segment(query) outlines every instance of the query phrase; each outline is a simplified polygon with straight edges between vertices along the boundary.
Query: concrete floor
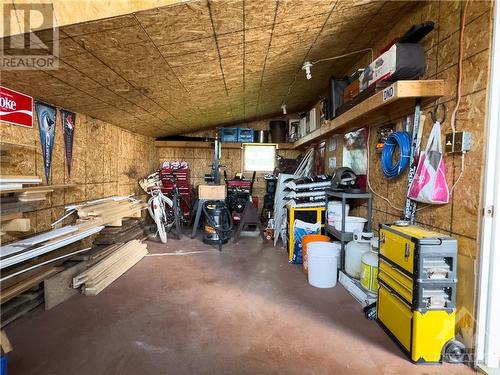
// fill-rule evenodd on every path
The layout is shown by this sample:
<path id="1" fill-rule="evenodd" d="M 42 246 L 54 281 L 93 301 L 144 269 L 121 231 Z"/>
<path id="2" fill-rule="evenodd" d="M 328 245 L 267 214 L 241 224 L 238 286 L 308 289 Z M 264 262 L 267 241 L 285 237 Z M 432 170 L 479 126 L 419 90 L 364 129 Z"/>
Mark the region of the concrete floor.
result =
<path id="1" fill-rule="evenodd" d="M 77 296 L 49 311 L 36 310 L 6 328 L 15 350 L 10 355 L 9 374 L 72 374 L 110 375 L 115 374 L 390 374 L 462 374 L 473 372 L 463 365 L 416 366 L 407 361 L 399 349 L 374 322 L 366 320 L 358 303 L 354 301 L 340 285 L 332 289 L 322 290 L 309 286 L 300 267 L 288 264 L 284 251 L 262 244 L 258 238 L 243 238 L 238 245 L 225 245 L 222 254 L 196 240 L 184 239 L 180 241 L 171 240 L 167 246 L 153 242 L 149 243 L 150 253 L 180 251 L 207 251 L 206 253 L 181 256 L 152 256 L 145 259 L 96 297 Z"/>

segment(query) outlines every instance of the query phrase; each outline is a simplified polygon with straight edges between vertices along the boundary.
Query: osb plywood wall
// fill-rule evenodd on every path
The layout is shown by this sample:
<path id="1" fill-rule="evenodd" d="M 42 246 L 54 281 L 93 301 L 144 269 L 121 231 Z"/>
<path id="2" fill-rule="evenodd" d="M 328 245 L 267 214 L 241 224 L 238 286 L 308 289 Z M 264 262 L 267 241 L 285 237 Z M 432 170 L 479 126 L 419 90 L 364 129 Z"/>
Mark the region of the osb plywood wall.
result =
<path id="1" fill-rule="evenodd" d="M 157 147 L 158 151 L 159 164 L 166 160 L 168 161 L 177 160 L 185 160 L 191 165 L 191 182 L 194 187 L 204 183 L 204 174 L 210 173 L 213 160 L 213 148 L 185 148 Z M 242 150 L 238 149 L 225 149 L 223 146 L 222 151 L 221 163 L 225 168 L 229 177 L 242 170 Z M 256 177 L 256 181 L 254 185 L 254 191 L 253 195 L 259 197 L 259 205 L 261 204 L 265 191 L 265 186 L 264 173 L 258 173 Z M 233 126 L 251 128 L 259 130 L 264 130 L 269 129 L 269 122 L 271 119 L 255 121 L 239 124 Z M 278 150 L 277 154 L 285 158 L 296 158 L 300 153 L 300 151 L 292 150 Z M 190 136 L 205 137 L 214 137 L 216 130 L 212 129 L 186 134 Z M 245 178 L 250 178 L 252 173 L 245 173 Z M 284 119 L 279 116 L 272 119 Z"/>
<path id="2" fill-rule="evenodd" d="M 149 173 L 157 165 L 157 156 L 153 138 L 134 133 L 82 114 L 77 113 L 74 139 L 72 169 L 70 177 L 67 171 L 64 154 L 64 144 L 58 111 L 50 179 L 48 184 L 64 184 L 75 183 L 76 187 L 63 190 L 58 190 L 48 195 L 48 199 L 41 203 L 38 210 L 24 214 L 31 222 L 31 232 L 21 234 L 26 236 L 52 229 L 50 224 L 64 214 L 64 206 L 89 200 L 115 195 L 135 194 L 144 199 L 144 194 L 137 183 L 137 179 Z M 43 184 L 47 184 L 45 178 L 36 116 L 34 116 L 34 125 L 32 129 L 23 128 L 0 122 L 0 137 L 2 141 L 34 145 L 36 149 L 18 148 L 7 151 L 6 158 L 7 162 L 1 164 L 1 175 L 37 175 L 43 179 Z M 5 236 L 1 239 L 6 242 L 14 238 Z"/>
<path id="3" fill-rule="evenodd" d="M 482 204 L 481 205 L 486 126 L 487 92 L 491 38 L 491 27 L 492 7 L 490 2 L 470 1 L 466 14 L 462 93 L 462 98 L 457 117 L 456 126 L 458 131 L 471 131 L 473 140 L 472 150 L 466 155 L 464 177 L 457 183 L 449 204 L 432 206 L 425 208 L 420 204 L 417 216 L 417 224 L 457 237 L 459 247 L 458 274 L 458 302 L 457 324 L 467 343 L 472 346 L 474 331 L 476 277 Z M 419 6 L 415 11 L 402 17 L 387 36 L 381 40 L 373 49 L 378 50 L 393 38 L 404 33 L 411 25 L 430 20 L 435 22 L 435 30 L 422 41 L 426 52 L 427 70 L 425 78 L 432 79 L 445 79 L 449 85 L 451 95 L 441 98 L 436 102 L 445 104 L 447 111 L 447 119 L 442 125 L 443 149 L 445 133 L 451 132 L 450 116 L 456 103 L 456 87 L 458 74 L 459 38 L 460 19 L 464 6 L 464 2 L 438 1 L 430 1 Z M 407 188 L 407 176 L 389 181 L 382 174 L 379 155 L 374 152 L 376 143 L 375 134 L 377 126 L 393 122 L 397 124 L 397 130 L 403 130 L 404 115 L 400 114 L 388 117 L 380 121 L 360 123 L 359 126 L 370 126 L 372 135 L 369 143 L 370 155 L 370 182 L 375 191 L 388 199 L 395 207 L 403 207 Z M 381 223 L 391 222 L 400 218 L 401 211 L 393 208 L 384 200 L 374 195 L 373 221 L 374 229 Z M 461 160 L 459 156 L 446 155 L 446 171 L 449 188 L 456 181 L 460 173 Z M 428 103 L 423 110 L 426 116 L 422 143 L 424 148 L 432 125 L 429 113 L 435 103 Z M 336 153 L 337 157 L 341 157 L 341 147 Z M 349 73 L 359 66 L 350 67 Z"/>

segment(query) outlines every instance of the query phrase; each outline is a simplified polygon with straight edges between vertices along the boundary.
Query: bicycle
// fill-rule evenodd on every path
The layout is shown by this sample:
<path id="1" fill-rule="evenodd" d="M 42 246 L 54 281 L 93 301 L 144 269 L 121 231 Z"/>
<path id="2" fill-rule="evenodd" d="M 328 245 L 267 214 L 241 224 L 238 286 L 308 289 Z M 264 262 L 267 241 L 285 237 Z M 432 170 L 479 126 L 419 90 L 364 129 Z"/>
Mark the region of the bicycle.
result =
<path id="1" fill-rule="evenodd" d="M 167 198 L 171 199 L 172 204 L 167 207 L 167 217 L 170 227 L 175 226 L 175 233 L 176 239 L 180 239 L 182 232 L 182 227 L 186 220 L 183 213 L 181 205 L 186 204 L 182 198 L 179 190 L 177 184 L 177 175 L 173 174 L 168 180 L 170 180 L 172 184 L 172 189 Z"/>
<path id="2" fill-rule="evenodd" d="M 138 182 L 145 192 L 152 196 L 148 201 L 148 210 L 150 215 L 157 225 L 158 234 L 162 243 L 167 243 L 167 234 L 173 228 L 175 228 L 175 235 L 176 239 L 180 239 L 183 225 L 189 223 L 190 207 L 184 198 L 182 198 L 177 185 L 177 176 L 172 173 L 168 179 L 172 185 L 170 193 L 164 194 L 162 191 L 159 173 L 157 171 Z"/>
<path id="3" fill-rule="evenodd" d="M 172 227 L 173 221 L 169 219 L 169 214 L 170 210 L 166 207 L 171 208 L 173 205 L 173 201 L 169 198 L 163 194 L 160 187 L 154 187 L 148 190 L 148 192 L 151 196 L 147 203 L 149 213 L 152 218 L 155 222 L 157 227 L 158 234 L 162 243 L 167 243 L 167 233 L 170 229 Z"/>

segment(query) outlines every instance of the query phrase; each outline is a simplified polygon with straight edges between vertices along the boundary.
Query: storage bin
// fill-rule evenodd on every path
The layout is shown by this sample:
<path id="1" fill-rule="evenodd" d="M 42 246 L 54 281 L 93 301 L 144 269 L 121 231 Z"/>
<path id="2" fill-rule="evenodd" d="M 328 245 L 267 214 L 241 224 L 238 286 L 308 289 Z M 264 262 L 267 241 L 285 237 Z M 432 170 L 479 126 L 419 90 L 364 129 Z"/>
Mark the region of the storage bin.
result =
<path id="1" fill-rule="evenodd" d="M 345 227 L 344 232 L 362 232 L 364 228 L 364 226 L 367 221 L 367 219 L 361 217 L 351 216 L 346 216 L 345 221 Z M 342 231 L 342 222 L 341 217 L 338 218 L 341 220 L 335 220 L 334 223 L 335 230 Z"/>
<path id="2" fill-rule="evenodd" d="M 254 141 L 254 129 L 250 128 L 238 128 L 238 142 L 247 143 L 253 143 Z"/>
<path id="3" fill-rule="evenodd" d="M 219 133 L 221 142 L 238 142 L 238 128 L 220 128 Z"/>

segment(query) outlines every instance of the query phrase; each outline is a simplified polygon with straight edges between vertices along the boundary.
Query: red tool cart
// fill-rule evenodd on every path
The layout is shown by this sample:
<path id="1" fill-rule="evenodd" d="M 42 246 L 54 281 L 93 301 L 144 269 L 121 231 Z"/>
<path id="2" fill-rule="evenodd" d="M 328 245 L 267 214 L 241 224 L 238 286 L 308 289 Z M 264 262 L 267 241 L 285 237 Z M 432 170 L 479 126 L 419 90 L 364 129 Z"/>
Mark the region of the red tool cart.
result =
<path id="1" fill-rule="evenodd" d="M 181 208 L 186 220 L 190 221 L 191 209 L 194 198 L 194 196 L 190 181 L 190 167 L 183 167 L 175 168 L 171 166 L 167 168 L 161 168 L 159 171 L 159 175 L 162 185 L 162 192 L 165 194 L 171 194 L 174 186 L 173 177 L 174 175 L 177 179 L 177 184 L 181 197 Z"/>

